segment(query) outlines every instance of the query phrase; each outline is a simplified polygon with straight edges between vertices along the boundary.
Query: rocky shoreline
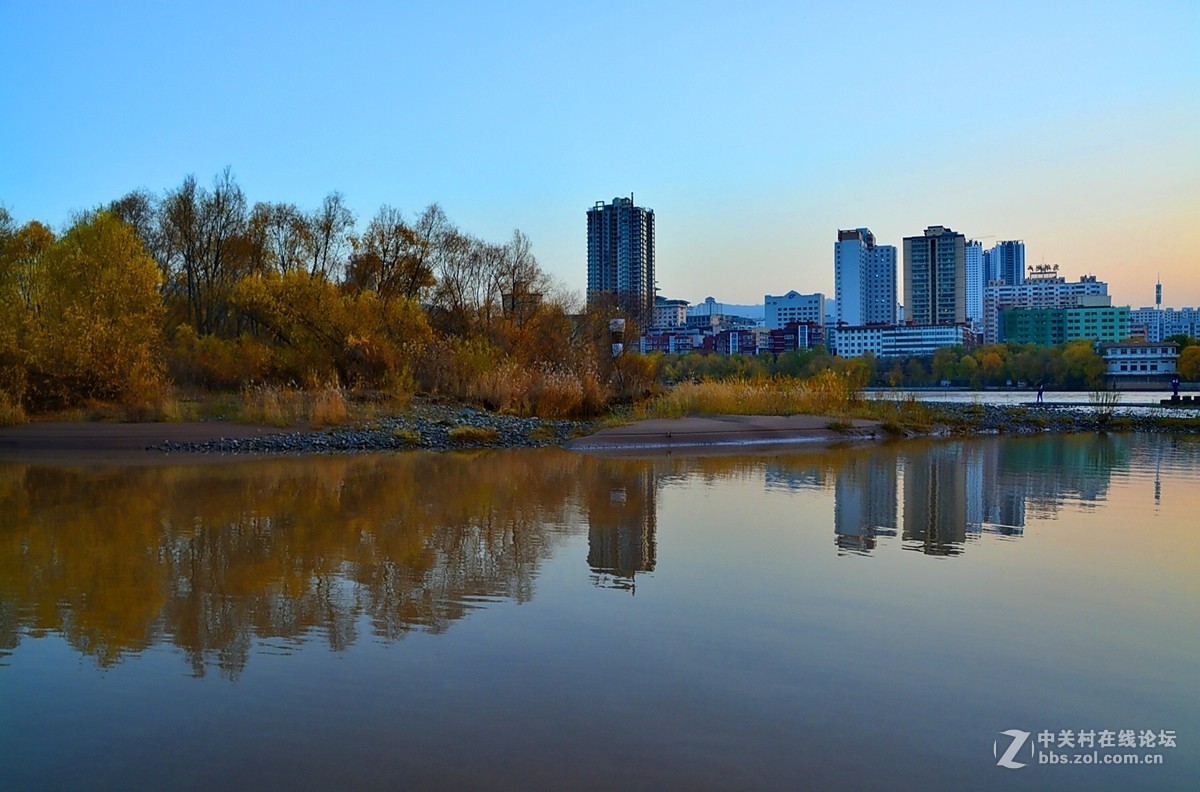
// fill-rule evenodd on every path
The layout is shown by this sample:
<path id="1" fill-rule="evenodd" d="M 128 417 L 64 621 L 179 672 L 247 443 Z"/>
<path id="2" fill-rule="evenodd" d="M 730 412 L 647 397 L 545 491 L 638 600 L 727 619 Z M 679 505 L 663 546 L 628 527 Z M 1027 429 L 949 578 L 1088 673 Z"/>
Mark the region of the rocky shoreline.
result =
<path id="1" fill-rule="evenodd" d="M 169 441 L 148 447 L 151 451 L 247 454 L 359 453 L 387 451 L 420 450 L 442 451 L 487 448 L 530 448 L 561 445 L 572 437 L 588 433 L 593 424 L 583 421 L 524 418 L 487 412 L 464 406 L 436 405 L 419 405 L 405 414 L 377 418 L 360 427 L 342 427 L 319 430 L 281 430 L 277 433 L 241 438 L 223 438 L 198 442 Z M 453 434 L 455 430 L 478 430 Z"/>
<path id="2" fill-rule="evenodd" d="M 229 454 L 275 454 L 356 453 L 411 450 L 445 451 L 490 448 L 531 448 L 562 445 L 573 438 L 589 435 L 598 427 L 594 422 L 527 418 L 492 413 L 468 407 L 445 405 L 418 405 L 405 414 L 379 418 L 357 428 L 334 428 L 316 431 L 290 430 L 250 437 L 225 438 L 193 442 L 169 441 L 147 448 L 154 451 Z M 890 435 L 923 436 L 1100 432 L 1200 433 L 1200 417 L 1165 410 L 1162 415 L 1104 407 L 1005 406 L 930 402 L 928 406 L 937 415 L 934 426 L 891 431 Z M 877 436 L 884 437 L 890 434 L 886 425 Z"/>
<path id="3" fill-rule="evenodd" d="M 1151 413 L 1154 408 L 1109 406 L 1061 407 L 1051 405 L 1025 406 L 929 402 L 928 406 L 939 414 L 940 428 L 933 434 L 1014 434 L 1099 432 L 1200 433 L 1200 416 L 1193 412 L 1166 409 Z"/>

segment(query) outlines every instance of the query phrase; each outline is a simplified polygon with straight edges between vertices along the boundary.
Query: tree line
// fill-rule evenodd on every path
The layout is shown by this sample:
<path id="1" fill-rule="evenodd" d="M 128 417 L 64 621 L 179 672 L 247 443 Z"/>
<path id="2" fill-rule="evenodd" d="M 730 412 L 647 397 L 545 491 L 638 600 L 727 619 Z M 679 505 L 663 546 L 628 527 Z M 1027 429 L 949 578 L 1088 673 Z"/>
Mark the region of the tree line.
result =
<path id="1" fill-rule="evenodd" d="M 18 226 L 0 206 L 0 391 L 8 404 L 35 411 L 104 400 L 126 403 L 153 398 L 169 386 L 234 389 L 257 383 L 380 389 L 400 395 L 421 391 L 480 402 L 495 408 L 560 415 L 596 413 L 621 395 L 609 382 L 644 388 L 644 376 L 612 377 L 607 331 L 608 309 L 585 310 L 539 266 L 529 239 L 518 230 L 504 242 L 485 241 L 456 227 L 436 203 L 412 217 L 385 204 L 361 227 L 341 193 L 332 192 L 313 210 L 290 203 L 250 202 L 228 168 L 205 187 L 193 176 L 160 194 L 140 189 L 73 218 L 63 235 L 37 220 Z"/>
<path id="2" fill-rule="evenodd" d="M 692 353 L 665 357 L 660 368 L 667 382 L 731 379 L 753 380 L 777 377 L 809 377 L 827 370 L 843 373 L 860 386 L 901 387 L 923 387 L 943 384 L 975 388 L 1033 386 L 1039 383 L 1051 388 L 1072 389 L 1096 389 L 1104 386 L 1106 365 L 1091 341 L 1078 340 L 1051 347 L 1032 344 L 1004 343 L 983 345 L 968 349 L 962 346 L 945 347 L 928 356 L 879 359 L 869 353 L 860 357 L 844 359 L 829 354 L 823 346 L 775 355 L 723 355 Z M 1200 381 L 1200 341 L 1181 335 L 1170 339 L 1181 347 L 1178 368 L 1181 378 Z"/>

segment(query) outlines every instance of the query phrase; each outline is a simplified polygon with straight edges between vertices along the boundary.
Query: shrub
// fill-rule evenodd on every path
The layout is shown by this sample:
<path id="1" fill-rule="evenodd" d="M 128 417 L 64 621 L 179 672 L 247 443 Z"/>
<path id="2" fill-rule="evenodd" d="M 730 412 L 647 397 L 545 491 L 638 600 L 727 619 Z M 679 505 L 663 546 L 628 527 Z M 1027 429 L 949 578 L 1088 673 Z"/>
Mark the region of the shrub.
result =
<path id="1" fill-rule="evenodd" d="M 459 426 L 449 430 L 449 438 L 452 443 L 459 444 L 483 445 L 494 443 L 499 439 L 499 433 L 496 429 L 488 427 Z"/>
<path id="2" fill-rule="evenodd" d="M 7 393 L 0 391 L 0 426 L 8 426 L 22 424 L 27 421 L 27 417 L 24 408 L 18 401 L 10 399 Z"/>
<path id="3" fill-rule="evenodd" d="M 393 438 L 404 445 L 411 446 L 420 446 L 422 441 L 420 434 L 416 431 L 411 429 L 399 428 L 393 434 Z"/>

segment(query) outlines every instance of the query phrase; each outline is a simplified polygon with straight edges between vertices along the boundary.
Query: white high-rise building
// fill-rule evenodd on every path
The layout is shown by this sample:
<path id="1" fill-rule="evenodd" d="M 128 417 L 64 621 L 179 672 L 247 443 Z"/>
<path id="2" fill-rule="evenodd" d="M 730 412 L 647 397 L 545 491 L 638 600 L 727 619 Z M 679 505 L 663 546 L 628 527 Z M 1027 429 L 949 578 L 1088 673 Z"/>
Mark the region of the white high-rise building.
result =
<path id="1" fill-rule="evenodd" d="M 897 260 L 896 247 L 892 245 L 876 245 L 874 235 L 867 227 L 850 230 L 839 230 L 834 253 L 836 313 L 836 322 L 851 325 L 880 324 L 892 324 L 896 323 L 897 283 Z"/>
<path id="2" fill-rule="evenodd" d="M 966 243 L 965 250 L 966 296 L 966 311 L 967 319 L 973 326 L 976 332 L 981 332 L 983 323 L 983 307 L 984 289 L 988 282 L 984 272 L 982 243 L 971 240 Z"/>

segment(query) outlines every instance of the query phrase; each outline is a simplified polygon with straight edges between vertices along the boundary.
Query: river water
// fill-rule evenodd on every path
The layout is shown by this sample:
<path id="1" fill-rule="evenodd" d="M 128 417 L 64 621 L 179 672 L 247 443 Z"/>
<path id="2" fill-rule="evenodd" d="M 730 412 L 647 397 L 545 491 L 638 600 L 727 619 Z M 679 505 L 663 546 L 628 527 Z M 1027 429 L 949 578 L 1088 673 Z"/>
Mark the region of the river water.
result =
<path id="1" fill-rule="evenodd" d="M 7 789 L 130 788 L 863 788 L 1188 788 L 1200 774 L 1200 440 L 1192 436 L 1074 435 L 931 441 L 762 454 L 604 457 L 554 450 L 237 460 L 214 464 L 0 464 L 0 786 Z"/>

